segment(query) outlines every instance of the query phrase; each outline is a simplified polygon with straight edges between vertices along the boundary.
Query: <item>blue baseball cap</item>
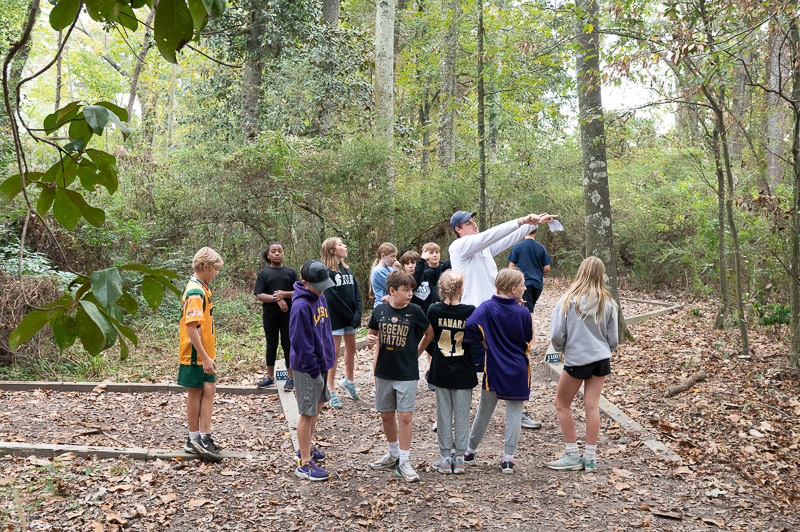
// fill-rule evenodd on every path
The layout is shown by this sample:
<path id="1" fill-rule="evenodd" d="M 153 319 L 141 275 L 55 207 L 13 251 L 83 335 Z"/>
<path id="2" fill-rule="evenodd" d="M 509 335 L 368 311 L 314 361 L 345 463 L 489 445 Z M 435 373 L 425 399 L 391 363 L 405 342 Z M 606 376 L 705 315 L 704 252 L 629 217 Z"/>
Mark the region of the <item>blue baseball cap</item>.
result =
<path id="1" fill-rule="evenodd" d="M 478 213 L 476 212 L 458 211 L 452 215 L 450 219 L 450 225 L 454 232 L 456 227 L 457 226 L 468 221 Z"/>

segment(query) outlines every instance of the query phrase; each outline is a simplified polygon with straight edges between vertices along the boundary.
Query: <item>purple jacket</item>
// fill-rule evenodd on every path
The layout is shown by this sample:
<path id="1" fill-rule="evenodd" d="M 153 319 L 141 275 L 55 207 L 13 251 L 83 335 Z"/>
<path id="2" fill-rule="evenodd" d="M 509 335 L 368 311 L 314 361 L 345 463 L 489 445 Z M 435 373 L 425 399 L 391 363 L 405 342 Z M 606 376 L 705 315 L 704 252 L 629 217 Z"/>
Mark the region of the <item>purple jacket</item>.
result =
<path id="1" fill-rule="evenodd" d="M 314 378 L 322 372 L 333 368 L 335 360 L 334 348 L 331 324 L 325 295 L 316 295 L 298 281 L 294 283 L 289 322 L 289 334 L 291 343 L 290 354 L 290 366 L 292 370 L 310 374 Z"/>
<path id="2" fill-rule="evenodd" d="M 485 342 L 487 346 L 482 387 L 486 390 L 496 392 L 498 399 L 514 401 L 524 401 L 529 399 L 530 383 L 529 344 L 533 335 L 531 315 L 525 307 L 519 305 L 516 300 L 495 295 L 480 305 L 466 321 L 464 342 Z"/>

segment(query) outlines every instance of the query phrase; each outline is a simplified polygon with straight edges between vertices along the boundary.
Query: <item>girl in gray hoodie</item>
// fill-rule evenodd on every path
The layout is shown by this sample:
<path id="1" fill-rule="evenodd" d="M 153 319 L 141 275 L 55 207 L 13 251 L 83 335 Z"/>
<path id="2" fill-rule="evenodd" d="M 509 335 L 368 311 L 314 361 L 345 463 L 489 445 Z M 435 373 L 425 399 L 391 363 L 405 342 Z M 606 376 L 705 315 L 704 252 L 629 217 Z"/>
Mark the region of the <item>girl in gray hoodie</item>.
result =
<path id="1" fill-rule="evenodd" d="M 610 354 L 618 345 L 617 306 L 605 285 L 604 278 L 605 270 L 603 262 L 599 258 L 592 256 L 583 261 L 573 282 L 554 308 L 551 320 L 551 341 L 555 351 L 564 352 L 564 369 L 559 380 L 555 400 L 556 412 L 564 435 L 565 453 L 560 459 L 546 463 L 549 468 L 557 470 L 577 470 L 596 471 L 595 456 L 600 424 L 599 401 L 605 377 L 610 374 Z M 570 406 L 582 383 L 584 387 L 584 395 L 586 422 L 586 444 L 583 458 L 579 453 Z"/>

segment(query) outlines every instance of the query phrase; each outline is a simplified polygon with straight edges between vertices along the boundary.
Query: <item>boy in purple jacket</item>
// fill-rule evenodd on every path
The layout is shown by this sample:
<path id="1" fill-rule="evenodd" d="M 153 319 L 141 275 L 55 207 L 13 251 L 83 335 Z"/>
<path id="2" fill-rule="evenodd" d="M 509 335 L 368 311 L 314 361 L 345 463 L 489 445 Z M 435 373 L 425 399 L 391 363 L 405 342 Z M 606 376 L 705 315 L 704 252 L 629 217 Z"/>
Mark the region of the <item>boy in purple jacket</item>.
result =
<path id="1" fill-rule="evenodd" d="M 297 436 L 300 449 L 297 454 L 298 466 L 294 472 L 297 477 L 313 481 L 327 480 L 331 475 L 316 464 L 325 459 L 325 454 L 311 443 L 319 413 L 330 397 L 327 385 L 327 372 L 334 366 L 335 360 L 332 331 L 327 304 L 323 291 L 334 285 L 327 268 L 321 261 L 313 260 L 305 263 L 300 270 L 302 281 L 295 282 L 289 324 L 289 335 L 291 342 L 290 366 L 294 373 L 295 390 L 300 417 L 297 427 Z"/>

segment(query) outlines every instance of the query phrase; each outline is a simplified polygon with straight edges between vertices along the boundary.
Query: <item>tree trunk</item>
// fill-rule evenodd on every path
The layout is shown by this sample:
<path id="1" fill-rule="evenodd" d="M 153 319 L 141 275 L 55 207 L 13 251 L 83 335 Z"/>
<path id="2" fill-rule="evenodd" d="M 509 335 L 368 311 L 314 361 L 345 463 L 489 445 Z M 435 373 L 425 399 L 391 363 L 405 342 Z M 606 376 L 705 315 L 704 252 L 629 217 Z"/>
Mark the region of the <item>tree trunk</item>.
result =
<path id="1" fill-rule="evenodd" d="M 426 171 L 430 163 L 430 102 L 429 89 L 425 88 L 423 95 L 423 100 L 419 107 L 419 123 L 422 133 L 421 168 Z"/>
<path id="2" fill-rule="evenodd" d="M 245 47 L 246 51 L 245 56 L 241 100 L 243 141 L 248 142 L 255 138 L 260 130 L 259 109 L 262 91 L 261 87 L 262 83 L 264 50 L 261 41 L 265 32 L 265 27 L 260 12 L 262 7 L 254 0 L 247 3 L 248 15 L 248 24 Z"/>
<path id="3" fill-rule="evenodd" d="M 605 263 L 608 290 L 619 305 L 618 278 L 612 224 L 607 168 L 606 143 L 602 102 L 599 56 L 599 0 L 577 0 L 577 82 L 581 139 L 585 213 L 586 254 L 599 257 Z M 620 307 L 619 318 L 619 339 L 632 339 Z M 583 31 L 588 25 L 592 28 L 589 33 Z"/>
<path id="4" fill-rule="evenodd" d="M 13 57 L 9 68 L 8 75 L 9 100 L 13 108 L 16 109 L 17 101 L 16 102 L 17 86 L 21 79 L 23 71 L 26 65 L 31 52 L 33 39 L 27 39 Z M 40 5 L 38 0 L 31 0 L 26 11 L 31 16 L 37 16 L 40 11 Z M 5 109 L 0 112 L 0 119 L 4 119 Z M 23 33 L 26 26 L 23 23 Z M 31 15 L 33 10 L 37 14 Z M 24 22 L 27 23 L 27 17 Z"/>
<path id="5" fill-rule="evenodd" d="M 323 19 L 329 28 L 333 30 L 338 29 L 340 8 L 340 0 L 323 0 L 322 13 L 323 11 Z M 332 110 L 334 105 L 332 95 L 326 95 L 323 97 L 322 108 L 319 119 L 320 123 L 320 134 L 325 135 L 329 133 L 332 120 Z M 333 67 L 332 61 L 326 61 L 326 69 L 330 72 Z"/>
<path id="6" fill-rule="evenodd" d="M 715 318 L 715 329 L 725 329 L 730 312 L 730 295 L 728 283 L 728 270 L 726 254 L 725 205 L 725 180 L 721 152 L 719 142 L 719 128 L 715 126 L 713 132 L 712 143 L 717 179 L 718 215 L 718 269 L 720 280 L 720 307 Z"/>
<path id="7" fill-rule="evenodd" d="M 151 39 L 152 39 L 149 28 L 152 27 L 158 0 L 156 0 L 147 18 L 145 34 L 143 38 L 140 52 L 136 59 L 131 77 L 131 81 L 129 93 L 129 98 L 127 106 L 127 110 L 129 121 L 132 120 L 132 114 L 136 96 L 139 94 L 138 87 L 138 83 L 142 67 L 143 67 L 145 58 L 149 50 Z M 142 96 L 142 116 L 145 113 L 144 109 L 145 103 Z"/>
<path id="8" fill-rule="evenodd" d="M 483 7 L 483 0 L 477 0 L 478 22 L 477 32 L 478 50 L 478 59 L 477 63 L 478 77 L 477 87 L 478 95 L 477 121 L 479 152 L 479 226 L 484 228 L 488 227 L 487 221 L 486 174 L 486 151 L 485 118 L 485 96 L 484 73 L 484 30 Z"/>
<path id="9" fill-rule="evenodd" d="M 440 50 L 443 51 L 440 67 L 441 77 L 441 87 L 439 100 L 440 106 L 440 122 L 438 132 L 438 142 L 437 159 L 440 167 L 446 168 L 455 162 L 455 120 L 457 93 L 456 77 L 458 38 L 459 11 L 458 0 L 442 0 L 442 7 L 446 15 L 446 26 L 443 33 Z"/>
<path id="10" fill-rule="evenodd" d="M 765 95 L 765 150 L 764 157 L 771 190 L 783 182 L 785 164 L 782 158 L 784 152 L 785 138 L 788 120 L 785 102 L 778 94 L 768 91 Z M 766 87 L 771 91 L 782 92 L 781 82 L 785 82 L 790 74 L 788 61 L 789 52 L 784 45 L 785 34 L 780 26 L 783 19 L 780 14 L 776 13 L 774 18 L 770 21 L 767 47 L 768 45 L 765 78 Z"/>
<path id="11" fill-rule="evenodd" d="M 737 123 L 743 124 L 748 122 L 747 115 L 750 108 L 751 99 L 750 94 L 751 89 L 747 84 L 747 69 L 752 67 L 751 54 L 741 53 L 735 64 L 733 81 L 734 83 L 732 100 L 730 110 L 737 118 Z M 742 166 L 744 158 L 745 137 L 744 132 L 741 128 L 733 128 L 731 131 L 732 138 L 730 143 L 732 164 L 737 168 Z M 751 154 L 755 158 L 757 154 Z"/>
<path id="12" fill-rule="evenodd" d="M 393 147 L 394 118 L 394 102 L 393 98 L 394 80 L 394 32 L 395 0 L 378 0 L 376 12 L 375 57 L 375 81 L 374 92 L 376 116 L 375 123 L 375 137 L 384 139 L 389 148 Z M 392 167 L 390 163 L 387 178 L 388 189 L 393 190 L 393 172 Z"/>
<path id="13" fill-rule="evenodd" d="M 793 209 L 791 237 L 791 300 L 791 313 L 790 330 L 791 340 L 790 363 L 800 371 L 800 278 L 797 278 L 800 274 L 800 68 L 794 67 L 792 74 L 793 87 L 791 97 L 793 104 L 793 133 L 792 137 L 793 187 Z M 789 34 L 791 46 L 791 60 L 793 65 L 800 65 L 800 30 L 798 26 L 798 20 L 795 16 L 790 23 Z"/>

